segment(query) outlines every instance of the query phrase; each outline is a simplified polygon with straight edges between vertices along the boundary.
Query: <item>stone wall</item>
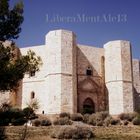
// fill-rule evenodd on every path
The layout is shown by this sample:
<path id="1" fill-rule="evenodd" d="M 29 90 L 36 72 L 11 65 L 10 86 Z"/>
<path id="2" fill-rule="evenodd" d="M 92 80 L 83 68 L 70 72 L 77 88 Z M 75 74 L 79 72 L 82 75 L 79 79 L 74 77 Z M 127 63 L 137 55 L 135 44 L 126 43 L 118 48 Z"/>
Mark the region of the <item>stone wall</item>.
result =
<path id="1" fill-rule="evenodd" d="M 35 73 L 35 76 L 31 77 L 27 74 L 25 75 L 23 80 L 21 92 L 18 94 L 21 94 L 22 100 L 22 108 L 28 107 L 27 106 L 27 104 L 31 103 L 33 100 L 38 102 L 39 106 L 39 108 L 38 113 L 42 113 L 43 110 L 45 114 L 47 109 L 48 93 L 45 85 L 46 69 L 47 69 L 46 62 L 46 46 L 44 45 L 40 45 L 42 46 L 36 46 L 24 48 L 21 48 L 21 51 L 22 55 L 26 55 L 28 50 L 31 50 L 35 52 L 37 56 L 41 56 L 41 57 L 43 64 L 40 68 L 40 71 Z M 35 94 L 35 98 L 33 99 L 31 99 L 31 93 L 34 92 Z"/>
<path id="2" fill-rule="evenodd" d="M 133 79 L 132 78 L 132 65 L 131 50 L 130 43 L 126 41 L 113 41 L 105 44 L 104 48 L 97 48 L 92 46 L 80 45 L 76 45 L 76 38 L 73 32 L 64 30 L 57 30 L 51 31 L 46 35 L 46 41 L 45 45 L 29 47 L 21 49 L 21 53 L 24 54 L 30 49 L 34 51 L 38 55 L 42 57 L 43 65 L 40 70 L 34 77 L 29 77 L 29 73 L 25 75 L 22 86 L 18 92 L 18 99 L 17 104 L 20 104 L 22 98 L 22 102 L 21 104 L 22 108 L 26 107 L 29 102 L 33 100 L 37 99 L 39 103 L 39 108 L 38 113 L 53 114 L 57 114 L 61 112 L 69 112 L 73 113 L 78 111 L 79 112 L 83 112 L 83 104 L 86 99 L 89 98 L 94 102 L 95 108 L 95 112 L 97 111 L 108 110 L 108 102 L 109 104 L 109 110 L 111 114 L 118 114 L 124 112 L 133 112 L 133 88 L 135 91 L 135 108 L 139 106 L 140 100 L 139 96 L 140 90 L 140 77 L 139 61 L 134 59 L 133 64 Z M 93 71 L 91 75 L 87 75 L 86 71 L 88 68 Z M 35 98 L 31 100 L 31 92 L 35 92 Z M 132 87 L 134 78 L 134 87 L 133 86 Z"/>
<path id="3" fill-rule="evenodd" d="M 119 114 L 125 112 L 132 112 L 134 111 L 133 100 L 132 75 L 132 67 L 131 48 L 130 43 L 127 41 L 122 41 L 118 40 L 120 41 L 111 41 L 104 45 L 105 51 L 105 80 L 107 88 L 109 95 L 109 112 L 114 115 Z"/>
<path id="4" fill-rule="evenodd" d="M 83 102 L 88 98 L 92 99 L 95 105 L 95 112 L 98 111 L 105 110 L 107 105 L 107 103 L 106 98 L 107 94 L 104 89 L 105 87 L 104 82 L 104 78 L 102 74 L 102 67 L 101 60 L 104 55 L 104 51 L 103 48 L 98 48 L 87 46 L 82 45 L 78 45 L 77 52 L 77 65 L 78 83 L 78 111 L 81 112 L 82 112 L 83 108 Z M 86 71 L 89 67 L 92 71 L 92 75 L 88 76 L 86 73 Z"/>
<path id="5" fill-rule="evenodd" d="M 47 68 L 46 86 L 48 90 L 48 102 L 52 102 L 52 104 L 49 104 L 48 109 L 48 114 L 57 114 L 61 112 L 68 112 L 73 113 L 77 111 L 76 102 L 77 104 L 76 95 L 77 97 L 76 87 L 77 89 L 76 82 L 76 54 L 76 48 L 75 50 L 76 45 L 75 40 L 75 36 L 71 31 L 61 30 L 55 30 L 57 31 L 52 31 L 47 34 L 46 39 L 47 48 L 47 52 L 46 56 L 48 69 Z M 54 100 L 55 97 L 55 102 Z"/>
<path id="6" fill-rule="evenodd" d="M 133 84 L 134 88 L 133 86 L 134 90 L 134 99 L 135 103 L 134 101 L 135 105 L 134 103 L 135 107 L 135 111 L 136 110 L 140 109 L 140 61 L 136 59 L 133 59 Z"/>

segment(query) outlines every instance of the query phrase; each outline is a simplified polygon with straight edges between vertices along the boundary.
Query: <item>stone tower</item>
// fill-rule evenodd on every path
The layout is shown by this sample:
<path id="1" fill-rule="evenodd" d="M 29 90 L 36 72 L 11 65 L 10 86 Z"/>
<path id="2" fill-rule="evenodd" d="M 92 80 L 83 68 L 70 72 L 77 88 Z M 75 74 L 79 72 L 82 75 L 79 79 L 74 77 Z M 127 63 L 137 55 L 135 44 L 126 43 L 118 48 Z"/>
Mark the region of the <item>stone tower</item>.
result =
<path id="1" fill-rule="evenodd" d="M 46 67 L 47 65 L 46 74 L 46 88 L 48 96 L 47 97 L 47 105 L 48 103 L 46 110 L 47 110 L 47 114 L 57 114 L 61 112 L 68 112 L 72 113 L 77 112 L 77 85 L 76 66 L 76 38 L 73 32 L 64 30 L 57 30 L 53 31 L 50 31 L 46 36 Z"/>
<path id="2" fill-rule="evenodd" d="M 109 113 L 113 115 L 119 114 L 125 112 L 129 113 L 134 111 L 133 98 L 133 88 L 132 83 L 133 85 L 132 72 L 132 64 L 131 51 L 131 47 L 130 42 L 126 41 L 122 41 L 118 40 L 120 41 L 111 41 L 104 45 L 105 53 L 105 78 L 106 86 L 108 91 L 109 101 Z"/>

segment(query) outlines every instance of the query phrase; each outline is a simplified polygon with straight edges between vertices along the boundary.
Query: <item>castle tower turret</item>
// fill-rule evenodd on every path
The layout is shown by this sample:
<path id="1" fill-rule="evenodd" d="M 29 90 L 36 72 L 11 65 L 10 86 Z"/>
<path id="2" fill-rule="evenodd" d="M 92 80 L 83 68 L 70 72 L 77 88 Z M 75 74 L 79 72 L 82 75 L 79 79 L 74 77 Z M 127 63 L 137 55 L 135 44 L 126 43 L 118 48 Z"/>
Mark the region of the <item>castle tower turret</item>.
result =
<path id="1" fill-rule="evenodd" d="M 111 41 L 104 45 L 105 53 L 105 81 L 109 96 L 109 110 L 110 114 L 115 115 L 125 112 L 134 112 L 133 99 L 132 74 L 132 64 L 131 51 L 131 47 L 130 42 L 126 41 L 122 41 L 118 40 L 119 41 Z"/>
<path id="2" fill-rule="evenodd" d="M 47 68 L 46 77 L 46 93 L 48 94 L 47 101 L 46 101 L 48 105 L 46 110 L 47 114 L 57 114 L 61 112 L 68 112 L 73 113 L 77 111 L 77 91 L 76 64 L 76 42 L 75 40 L 76 38 L 73 32 L 64 30 L 57 30 L 53 31 L 50 31 L 46 36 L 46 48 L 47 46 L 46 52 L 47 52 L 46 56 L 46 60 L 47 64 L 46 63 Z"/>

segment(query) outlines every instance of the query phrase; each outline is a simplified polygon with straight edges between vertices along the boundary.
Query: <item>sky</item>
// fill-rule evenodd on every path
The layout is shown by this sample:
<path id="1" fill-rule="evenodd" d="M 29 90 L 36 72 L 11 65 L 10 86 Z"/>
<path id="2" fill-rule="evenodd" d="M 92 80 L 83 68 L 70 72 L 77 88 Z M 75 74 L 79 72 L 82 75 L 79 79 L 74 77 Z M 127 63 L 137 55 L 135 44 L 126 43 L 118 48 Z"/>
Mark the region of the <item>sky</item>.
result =
<path id="1" fill-rule="evenodd" d="M 140 59 L 140 4 L 140 0 L 23 0 L 24 4 L 24 21 L 22 25 L 22 31 L 19 38 L 16 41 L 19 47 L 25 47 L 45 44 L 45 35 L 51 30 L 62 29 L 71 30 L 76 34 L 77 38 L 77 43 L 80 44 L 90 45 L 98 47 L 103 47 L 103 45 L 109 41 L 116 40 L 128 40 L 131 42 L 133 53 L 133 57 Z M 19 0 L 10 0 L 11 7 Z"/>

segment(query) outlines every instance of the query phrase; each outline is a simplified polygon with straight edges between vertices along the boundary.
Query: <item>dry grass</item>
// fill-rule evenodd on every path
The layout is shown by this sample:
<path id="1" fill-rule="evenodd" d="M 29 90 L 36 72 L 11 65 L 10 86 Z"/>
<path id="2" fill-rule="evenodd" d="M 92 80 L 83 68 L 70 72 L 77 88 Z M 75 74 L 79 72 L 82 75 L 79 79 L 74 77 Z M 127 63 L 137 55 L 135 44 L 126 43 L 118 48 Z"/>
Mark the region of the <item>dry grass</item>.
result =
<path id="1" fill-rule="evenodd" d="M 111 126 L 107 127 L 93 127 L 93 131 L 95 132 L 96 138 L 98 140 L 106 139 L 107 140 L 140 140 L 140 126 Z"/>
<path id="2" fill-rule="evenodd" d="M 134 126 L 130 125 L 126 126 L 122 126 L 116 125 L 118 126 L 112 126 L 106 127 L 102 126 L 100 127 L 94 126 L 88 126 L 92 128 L 94 133 L 96 137 L 94 140 L 140 140 L 140 126 Z M 53 131 L 53 127 L 58 127 L 55 129 L 59 129 L 62 127 L 60 126 L 51 126 L 47 127 L 28 127 L 27 135 L 26 140 L 55 140 L 49 136 L 52 132 Z M 5 127 L 5 133 L 7 137 L 7 140 L 20 140 L 21 136 L 23 132 L 24 127 L 18 126 L 14 126 L 16 127 Z M 79 123 L 79 125 L 85 125 L 80 123 Z M 94 139 L 89 139 L 92 140 Z"/>

